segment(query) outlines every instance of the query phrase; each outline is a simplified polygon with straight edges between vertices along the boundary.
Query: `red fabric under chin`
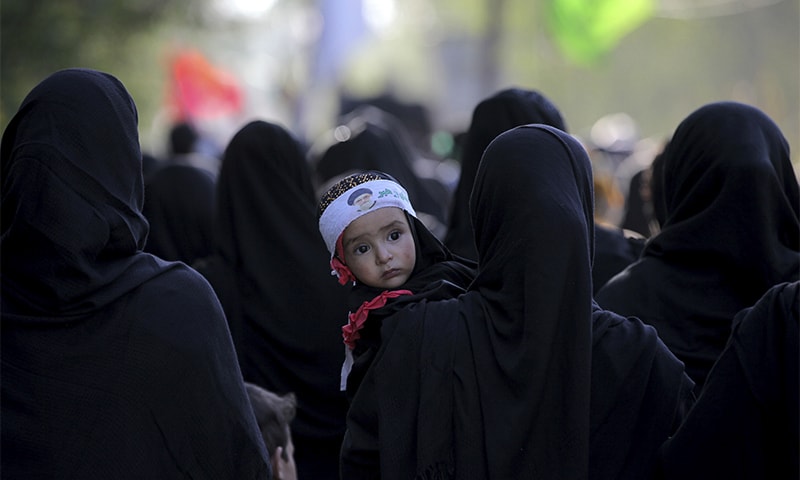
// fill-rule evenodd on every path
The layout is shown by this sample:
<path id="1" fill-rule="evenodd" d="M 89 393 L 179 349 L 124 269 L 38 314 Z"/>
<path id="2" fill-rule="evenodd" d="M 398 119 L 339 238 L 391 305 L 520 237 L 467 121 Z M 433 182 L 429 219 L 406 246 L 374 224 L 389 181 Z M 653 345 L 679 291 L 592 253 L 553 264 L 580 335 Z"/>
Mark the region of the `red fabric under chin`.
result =
<path id="1" fill-rule="evenodd" d="M 409 290 L 394 290 L 392 291 L 386 290 L 368 302 L 366 300 L 356 311 L 348 316 L 349 320 L 348 324 L 342 327 L 344 342 L 352 350 L 355 346 L 355 341 L 361 337 L 358 331 L 362 328 L 368 316 L 370 310 L 372 310 L 383 307 L 389 298 L 395 298 L 402 295 L 410 295 L 413 293 Z"/>

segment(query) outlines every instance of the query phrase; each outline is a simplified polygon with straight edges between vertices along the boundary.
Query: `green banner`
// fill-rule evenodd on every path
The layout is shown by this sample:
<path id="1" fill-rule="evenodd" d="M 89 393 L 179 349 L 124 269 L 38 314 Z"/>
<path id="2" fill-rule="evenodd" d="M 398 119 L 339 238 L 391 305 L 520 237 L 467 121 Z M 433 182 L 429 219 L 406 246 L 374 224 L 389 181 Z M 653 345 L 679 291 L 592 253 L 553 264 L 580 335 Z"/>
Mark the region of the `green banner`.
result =
<path id="1" fill-rule="evenodd" d="M 590 64 L 615 47 L 620 40 L 652 16 L 655 8 L 654 0 L 550 0 L 548 4 L 547 21 L 553 37 L 566 56 L 577 63 Z"/>

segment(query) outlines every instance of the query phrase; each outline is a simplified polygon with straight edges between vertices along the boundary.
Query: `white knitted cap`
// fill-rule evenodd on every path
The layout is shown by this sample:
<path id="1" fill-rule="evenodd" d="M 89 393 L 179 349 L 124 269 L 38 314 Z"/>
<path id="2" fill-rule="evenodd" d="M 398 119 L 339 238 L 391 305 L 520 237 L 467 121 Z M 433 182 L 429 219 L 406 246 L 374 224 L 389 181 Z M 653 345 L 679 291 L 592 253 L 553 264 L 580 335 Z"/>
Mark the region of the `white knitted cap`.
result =
<path id="1" fill-rule="evenodd" d="M 391 180 L 377 177 L 373 174 L 355 174 L 347 177 L 336 184 L 324 195 L 320 204 L 319 230 L 332 257 L 335 253 L 336 243 L 339 237 L 351 222 L 363 215 L 381 208 L 390 207 L 399 207 L 414 216 L 417 216 L 411 204 L 406 191 L 401 185 Z"/>

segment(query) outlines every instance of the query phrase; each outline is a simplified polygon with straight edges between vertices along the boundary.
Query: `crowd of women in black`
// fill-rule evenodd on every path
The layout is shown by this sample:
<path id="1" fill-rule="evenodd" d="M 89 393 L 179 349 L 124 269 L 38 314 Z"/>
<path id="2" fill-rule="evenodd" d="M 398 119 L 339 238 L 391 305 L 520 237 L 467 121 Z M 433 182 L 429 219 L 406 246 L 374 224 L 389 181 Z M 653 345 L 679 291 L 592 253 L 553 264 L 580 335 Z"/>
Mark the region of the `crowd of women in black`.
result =
<path id="1" fill-rule="evenodd" d="M 308 145 L 279 123 L 257 118 L 242 125 L 217 159 L 191 150 L 197 135 L 188 124 L 173 129 L 171 156 L 158 161 L 140 150 L 136 105 L 119 78 L 87 68 L 55 71 L 32 89 L 3 133 L 0 160 L 2 172 L 0 455 L 2 478 L 159 479 L 168 478 L 277 479 L 247 395 L 246 382 L 297 400 L 291 433 L 298 479 L 574 479 L 799 478 L 800 191 L 788 144 L 776 123 L 756 107 L 731 101 L 710 102 L 687 114 L 640 177 L 648 179 L 650 221 L 660 231 L 642 237 L 597 219 L 595 177 L 588 146 L 571 133 L 559 109 L 539 91 L 513 87 L 488 94 L 476 106 L 457 155 L 461 174 L 452 186 L 419 172 L 420 153 L 399 119 L 376 107 L 361 107 L 340 118 L 336 140 Z M 371 208 L 397 208 L 403 228 L 389 232 L 388 242 L 407 232 L 413 237 L 413 269 L 399 286 L 377 287 L 353 274 L 342 246 L 343 231 Z M 345 197 L 369 186 L 390 186 L 403 200 L 359 206 Z"/>

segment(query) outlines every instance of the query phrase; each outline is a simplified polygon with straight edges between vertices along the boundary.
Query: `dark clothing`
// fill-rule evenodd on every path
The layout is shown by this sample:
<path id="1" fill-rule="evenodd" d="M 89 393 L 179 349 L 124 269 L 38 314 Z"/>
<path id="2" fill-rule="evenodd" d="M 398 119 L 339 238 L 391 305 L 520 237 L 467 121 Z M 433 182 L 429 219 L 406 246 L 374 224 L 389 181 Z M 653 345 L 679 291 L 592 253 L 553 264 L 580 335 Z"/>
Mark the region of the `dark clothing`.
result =
<path id="1" fill-rule="evenodd" d="M 0 162 L 2 170 L 2 324 L 2 411 L 0 417 L 2 436 L 2 474 L 9 478 L 140 479 L 144 478 L 271 479 L 269 458 L 249 404 L 222 309 L 210 286 L 201 276 L 181 263 L 171 263 L 142 252 L 149 227 L 141 212 L 143 201 L 142 158 L 138 141 L 136 107 L 122 84 L 110 75 L 90 70 L 69 69 L 52 74 L 30 92 L 3 134 Z"/>
<path id="2" fill-rule="evenodd" d="M 443 300 L 422 299 L 382 319 L 382 342 L 353 400 L 348 417 L 348 431 L 373 442 L 379 451 L 371 456 L 355 454 L 344 479 L 381 478 L 390 479 L 427 478 L 487 479 L 571 478 L 640 479 L 653 471 L 657 448 L 674 430 L 693 400 L 692 385 L 681 364 L 659 339 L 651 326 L 600 309 L 592 300 L 590 267 L 594 248 L 592 174 L 588 156 L 578 142 L 562 131 L 543 125 L 531 125 L 506 131 L 491 143 L 478 170 L 471 207 L 481 265 L 466 294 Z"/>
<path id="3" fill-rule="evenodd" d="M 685 372 L 684 365 L 671 353 L 658 336 L 654 328 L 633 317 L 627 318 L 602 309 L 595 304 L 593 314 L 592 345 L 591 437 L 589 478 L 601 480 L 618 479 L 638 480 L 652 478 L 656 469 L 658 448 L 679 426 L 694 402 L 694 383 Z"/>
<path id="4" fill-rule="evenodd" d="M 481 264 L 467 292 L 454 299 L 418 302 L 383 320 L 381 332 L 383 342 L 354 399 L 347 426 L 379 437 L 380 479 L 433 478 L 485 479 L 542 478 L 586 478 L 588 472 L 591 327 L 592 182 L 590 165 L 580 145 L 545 127 L 527 127 L 490 146 L 478 173 L 471 206 Z M 531 162 L 528 148 L 561 155 L 563 162 Z M 378 472 L 369 470 L 342 478 L 378 478 Z M 559 238 L 540 232 L 561 231 Z"/>
<path id="5" fill-rule="evenodd" d="M 553 126 L 566 132 L 567 127 L 557 107 L 547 98 L 537 91 L 518 88 L 508 88 L 499 91 L 480 102 L 474 109 L 459 160 L 461 165 L 459 181 L 455 190 L 448 215 L 448 229 L 444 241 L 446 246 L 457 255 L 473 260 L 477 260 L 477 254 L 469 209 L 469 200 L 478 166 L 485 149 L 494 138 L 501 133 L 516 126 L 538 123 Z"/>
<path id="6" fill-rule="evenodd" d="M 755 303 L 773 284 L 800 279 L 800 193 L 789 155 L 789 146 L 776 124 L 759 110 L 743 104 L 720 102 L 702 107 L 681 122 L 654 169 L 654 201 L 664 205 L 665 220 L 660 233 L 649 239 L 640 259 L 607 283 L 595 296 L 602 307 L 627 316 L 635 316 L 655 327 L 665 344 L 683 361 L 699 392 L 711 367 L 727 343 L 734 314 Z"/>
<path id="7" fill-rule="evenodd" d="M 263 121 L 252 121 L 238 131 L 227 146 L 218 180 L 215 254 L 194 265 L 212 284 L 225 310 L 236 347 L 244 379 L 278 394 L 294 392 L 298 403 L 296 419 L 291 423 L 299 478 L 338 478 L 338 454 L 345 428 L 346 398 L 339 388 L 340 372 L 344 349 L 341 328 L 346 318 L 346 288 L 339 285 L 330 274 L 329 257 L 316 223 L 316 203 L 309 169 L 299 143 L 284 127 Z"/>
<path id="8" fill-rule="evenodd" d="M 453 298 L 464 292 L 474 278 L 476 271 L 474 262 L 455 256 L 415 217 L 407 215 L 415 241 L 417 253 L 414 272 L 407 282 L 395 290 L 407 290 L 412 293 L 388 300 L 385 306 L 370 311 L 352 353 L 354 359 L 351 371 L 347 377 L 347 392 L 349 401 L 356 403 L 356 407 L 350 410 L 341 463 L 342 479 L 363 478 L 364 472 L 370 470 L 377 474 L 380 468 L 378 443 L 374 431 L 360 427 L 366 421 L 361 417 L 374 408 L 375 396 L 372 384 L 359 394 L 359 387 L 381 346 L 381 329 L 384 319 L 415 303 L 425 300 L 439 300 Z M 350 311 L 356 311 L 359 306 L 381 294 L 382 290 L 356 282 L 349 296 Z"/>
<path id="9" fill-rule="evenodd" d="M 143 212 L 150 225 L 150 232 L 144 250 L 166 260 L 183 262 L 190 265 L 196 260 L 211 255 L 213 246 L 213 219 L 215 187 L 214 177 L 206 171 L 192 166 L 172 164 L 161 168 L 145 178 L 145 198 Z"/>
<path id="10" fill-rule="evenodd" d="M 270 478 L 268 459 L 246 397 L 242 396 L 241 377 L 223 313 L 209 285 L 192 270 L 174 263 L 168 268 L 151 256 L 149 261 L 136 268 L 165 271 L 96 311 L 62 317 L 52 314 L 21 313 L 6 294 L 4 285 L 2 331 L 2 470 L 4 478 L 78 478 L 82 479 L 203 478 L 209 479 Z"/>
<path id="11" fill-rule="evenodd" d="M 145 181 L 149 175 L 157 171 L 162 165 L 162 160 L 155 156 L 151 154 L 143 152 L 142 155 L 142 166 L 143 176 Z"/>
<path id="12" fill-rule="evenodd" d="M 657 221 L 654 214 L 650 184 L 651 180 L 651 168 L 647 167 L 637 172 L 631 177 L 625 204 L 625 212 L 621 227 L 638 233 L 647 239 L 657 231 Z"/>
<path id="13" fill-rule="evenodd" d="M 595 254 L 592 271 L 593 283 L 593 292 L 597 293 L 602 286 L 615 275 L 637 260 L 645 245 L 645 239 L 637 236 L 630 236 L 623 230 L 616 227 L 595 223 Z"/>
<path id="14" fill-rule="evenodd" d="M 736 314 L 730 339 L 711 371 L 701 395 L 678 431 L 661 449 L 661 479 L 747 479 L 800 478 L 800 397 L 799 393 L 800 365 L 798 320 L 800 316 L 800 281 L 775 285 L 754 306 Z"/>

